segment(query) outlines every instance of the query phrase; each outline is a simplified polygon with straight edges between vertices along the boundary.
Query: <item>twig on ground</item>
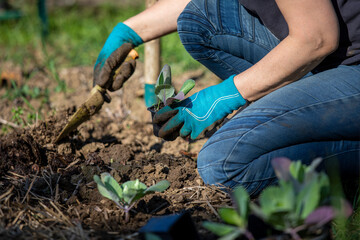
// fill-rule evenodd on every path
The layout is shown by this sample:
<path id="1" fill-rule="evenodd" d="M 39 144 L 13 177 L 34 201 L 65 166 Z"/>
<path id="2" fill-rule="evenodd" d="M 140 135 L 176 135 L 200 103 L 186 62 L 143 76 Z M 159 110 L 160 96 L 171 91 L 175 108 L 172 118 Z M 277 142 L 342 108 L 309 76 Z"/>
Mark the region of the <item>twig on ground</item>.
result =
<path id="1" fill-rule="evenodd" d="M 53 196 L 54 190 L 53 192 L 52 183 L 51 174 L 50 174 L 45 170 L 43 170 L 42 173 L 43 178 L 45 182 L 46 182 L 50 189 L 50 195 Z"/>
<path id="2" fill-rule="evenodd" d="M 20 202 L 23 203 L 24 203 L 25 199 L 29 196 L 28 195 L 30 192 L 36 179 L 37 179 L 37 176 L 35 176 L 30 185 L 22 201 Z"/>
<path id="3" fill-rule="evenodd" d="M 0 118 L 0 123 L 14 128 L 20 128 L 20 126 L 14 123 L 8 121 L 4 119 Z"/>
<path id="4" fill-rule="evenodd" d="M 13 185 L 8 189 L 10 190 L 8 190 L 3 194 L 0 196 L 0 201 L 6 197 L 10 194 L 11 194 L 14 188 L 14 185 Z"/>
<path id="5" fill-rule="evenodd" d="M 66 171 L 67 170 L 74 165 L 80 161 L 80 159 L 78 159 L 74 161 L 69 164 L 64 170 Z"/>
<path id="6" fill-rule="evenodd" d="M 20 211 L 16 217 L 11 224 L 11 226 L 14 226 L 17 222 L 21 216 L 22 216 L 25 211 L 25 209 L 21 211 Z"/>
<path id="7" fill-rule="evenodd" d="M 53 201 L 50 201 L 50 204 L 57 210 L 60 215 L 64 220 L 66 222 L 71 226 L 73 226 L 73 223 L 69 220 L 67 216 L 65 216 L 62 212 L 56 205 Z"/>
<path id="8" fill-rule="evenodd" d="M 14 172 L 10 171 L 7 172 L 17 177 L 25 179 L 26 177 L 18 174 Z"/>
<path id="9" fill-rule="evenodd" d="M 209 207 L 219 220 L 220 219 L 221 219 L 218 213 L 217 212 L 208 200 L 206 200 L 206 202 Z"/>

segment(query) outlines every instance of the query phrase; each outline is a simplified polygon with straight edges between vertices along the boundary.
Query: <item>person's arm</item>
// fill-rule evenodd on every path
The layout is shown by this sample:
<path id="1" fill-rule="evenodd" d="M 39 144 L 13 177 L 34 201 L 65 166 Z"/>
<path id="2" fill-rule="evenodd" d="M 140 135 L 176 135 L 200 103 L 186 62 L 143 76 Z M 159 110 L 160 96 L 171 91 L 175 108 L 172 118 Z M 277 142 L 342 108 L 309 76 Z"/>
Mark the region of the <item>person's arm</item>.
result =
<path id="1" fill-rule="evenodd" d="M 243 97 L 249 101 L 254 101 L 279 88 L 297 80 L 304 76 L 321 62 L 324 58 L 337 49 L 339 38 L 339 29 L 337 17 L 332 5 L 331 0 L 276 0 L 277 4 L 285 19 L 289 28 L 289 35 L 262 59 L 252 67 L 235 77 L 234 81 L 237 88 Z"/>
<path id="2" fill-rule="evenodd" d="M 156 4 L 142 12 L 127 20 L 123 22 L 135 31 L 142 39 L 145 42 L 152 40 L 165 35 L 172 32 L 176 31 L 177 27 L 177 19 L 185 7 L 191 0 L 159 0 Z"/>

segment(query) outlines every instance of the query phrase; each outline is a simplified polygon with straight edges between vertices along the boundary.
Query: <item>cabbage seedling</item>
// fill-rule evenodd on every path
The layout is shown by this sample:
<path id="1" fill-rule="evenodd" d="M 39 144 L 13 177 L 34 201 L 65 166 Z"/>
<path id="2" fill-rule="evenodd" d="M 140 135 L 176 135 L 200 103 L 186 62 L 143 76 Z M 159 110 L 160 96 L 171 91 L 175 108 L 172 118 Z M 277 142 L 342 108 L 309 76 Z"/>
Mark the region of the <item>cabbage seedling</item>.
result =
<path id="1" fill-rule="evenodd" d="M 93 178 L 97 185 L 98 189 L 101 195 L 115 202 L 117 206 L 125 212 L 125 222 L 129 222 L 129 212 L 133 207 L 137 201 L 146 195 L 151 194 L 155 192 L 162 192 L 167 189 L 170 185 L 169 181 L 163 180 L 154 185 L 148 187 L 137 179 L 133 181 L 128 181 L 120 185 L 109 173 L 102 173 L 100 177 L 95 174 Z"/>
<path id="2" fill-rule="evenodd" d="M 156 83 L 155 86 L 155 93 L 159 100 L 158 102 L 157 111 L 160 107 L 161 102 L 162 103 L 166 106 L 171 104 L 175 101 L 180 101 L 184 99 L 186 94 L 195 86 L 195 81 L 191 79 L 186 80 L 180 90 L 179 93 L 175 94 L 175 89 L 172 85 L 171 74 L 171 69 L 169 65 L 165 65 L 160 73 Z"/>
<path id="3" fill-rule="evenodd" d="M 220 216 L 224 223 L 206 222 L 202 223 L 204 227 L 209 230 L 223 239 L 233 240 L 238 238 L 241 236 L 248 239 L 254 239 L 253 235 L 247 230 L 248 224 L 248 218 L 250 211 L 250 199 L 249 195 L 246 191 L 242 186 L 237 186 L 232 193 L 232 197 L 234 208 L 227 208 L 229 207 L 220 208 L 218 212 Z"/>

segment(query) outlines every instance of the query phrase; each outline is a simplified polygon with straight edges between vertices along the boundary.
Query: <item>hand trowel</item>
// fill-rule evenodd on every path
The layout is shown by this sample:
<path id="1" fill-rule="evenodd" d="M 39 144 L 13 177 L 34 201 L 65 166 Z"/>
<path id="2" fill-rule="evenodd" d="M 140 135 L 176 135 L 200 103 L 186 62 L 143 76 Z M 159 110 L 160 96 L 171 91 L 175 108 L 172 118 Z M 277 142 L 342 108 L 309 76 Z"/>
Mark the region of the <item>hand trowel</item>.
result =
<path id="1" fill-rule="evenodd" d="M 71 117 L 67 124 L 62 130 L 53 143 L 58 143 L 62 139 L 79 126 L 86 121 L 90 119 L 90 117 L 97 113 L 101 108 L 105 101 L 109 103 L 111 100 L 110 96 L 105 88 L 100 87 L 99 85 L 95 85 L 91 91 L 89 96 L 87 99 Z M 135 50 L 131 50 L 124 62 L 134 59 L 138 58 L 138 54 Z M 120 67 L 116 72 L 120 70 L 121 66 Z"/>

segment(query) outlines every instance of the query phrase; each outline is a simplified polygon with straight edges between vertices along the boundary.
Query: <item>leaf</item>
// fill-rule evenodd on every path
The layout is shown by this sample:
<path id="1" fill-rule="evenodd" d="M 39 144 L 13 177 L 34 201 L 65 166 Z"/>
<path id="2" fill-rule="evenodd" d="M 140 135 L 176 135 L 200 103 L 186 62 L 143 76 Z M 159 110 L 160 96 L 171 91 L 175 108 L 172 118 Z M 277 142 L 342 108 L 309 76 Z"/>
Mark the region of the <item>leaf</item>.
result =
<path id="1" fill-rule="evenodd" d="M 167 84 L 172 85 L 171 73 L 171 69 L 169 65 L 167 64 L 165 64 L 162 70 L 163 75 L 164 79 L 164 83 L 162 84 Z"/>
<path id="2" fill-rule="evenodd" d="M 236 187 L 232 194 L 234 203 L 236 207 L 237 213 L 242 217 L 240 218 L 245 219 L 247 220 L 249 212 L 249 206 L 250 198 L 248 193 L 243 186 L 239 186 L 237 187 Z"/>
<path id="3" fill-rule="evenodd" d="M 170 186 L 170 182 L 166 180 L 163 180 L 161 181 L 156 184 L 151 186 L 145 190 L 145 194 L 151 193 L 154 192 L 162 192 L 164 191 Z"/>
<path id="4" fill-rule="evenodd" d="M 95 175 L 94 175 L 93 179 L 97 184 L 98 189 L 100 194 L 105 197 L 117 203 L 119 203 L 119 197 L 113 192 L 108 190 L 101 180 L 99 176 Z"/>
<path id="5" fill-rule="evenodd" d="M 123 201 L 124 201 L 129 205 L 130 205 L 137 200 L 143 198 L 141 197 L 145 196 L 144 191 L 142 190 L 129 189 L 126 185 L 124 188 L 123 195 Z"/>
<path id="6" fill-rule="evenodd" d="M 245 228 L 246 226 L 246 219 L 244 219 L 239 215 L 238 214 L 235 209 L 229 208 L 220 208 L 218 211 L 219 214 L 222 220 L 226 223 L 238 226 L 238 227 Z"/>
<path id="7" fill-rule="evenodd" d="M 317 158 L 315 159 L 314 159 L 310 165 L 306 167 L 305 172 L 305 181 L 311 181 L 312 179 L 312 178 L 316 177 L 317 174 L 316 169 L 320 164 L 322 162 L 322 158 Z"/>
<path id="8" fill-rule="evenodd" d="M 245 231 L 241 229 L 235 229 L 234 231 L 218 239 L 219 240 L 233 240 L 238 239 L 238 237 L 242 235 L 242 233 L 243 235 Z"/>
<path id="9" fill-rule="evenodd" d="M 123 193 L 123 199 L 126 203 L 130 204 L 137 200 L 141 198 L 145 195 L 144 191 L 148 188 L 147 187 L 145 184 L 141 182 L 138 179 L 133 181 L 128 181 L 122 184 L 121 186 Z"/>
<path id="10" fill-rule="evenodd" d="M 304 220 L 308 215 L 318 207 L 320 199 L 320 185 L 317 181 L 317 179 L 313 179 L 313 181 L 305 185 L 301 191 L 300 192 L 296 199 L 296 211 L 298 217 L 299 215 L 299 218 Z"/>
<path id="11" fill-rule="evenodd" d="M 289 169 L 292 176 L 298 181 L 302 183 L 304 181 L 305 169 L 306 168 L 305 165 L 302 164 L 301 161 L 295 161 L 291 162 Z"/>
<path id="12" fill-rule="evenodd" d="M 318 176 L 318 181 L 320 188 L 320 202 L 321 202 L 327 198 L 329 197 L 330 193 L 330 181 L 328 175 L 327 175 L 324 173 L 319 173 Z"/>
<path id="13" fill-rule="evenodd" d="M 217 223 L 205 221 L 202 225 L 204 225 L 202 226 L 212 232 L 218 236 L 224 236 L 231 233 L 232 232 L 238 229 L 237 227 L 220 223 Z"/>
<path id="14" fill-rule="evenodd" d="M 305 224 L 310 225 L 316 225 L 317 227 L 321 227 L 323 226 L 335 218 L 336 215 L 335 212 L 334 208 L 330 206 L 323 206 L 316 209 L 308 215 L 306 219 L 305 220 Z"/>
<path id="15" fill-rule="evenodd" d="M 157 86 L 163 85 L 164 83 L 164 76 L 162 71 L 161 71 L 157 80 L 156 85 Z"/>
<path id="16" fill-rule="evenodd" d="M 293 208 L 294 194 L 291 183 L 284 183 L 281 188 L 278 186 L 270 186 L 265 189 L 260 196 L 260 204 L 264 214 L 268 217 L 272 214 L 279 212 L 291 212 Z"/>
<path id="17" fill-rule="evenodd" d="M 167 98 L 173 97 L 175 90 L 173 86 L 168 84 L 162 84 L 164 85 L 159 85 L 159 86 L 155 88 L 155 93 L 160 100 L 165 104 Z"/>
<path id="18" fill-rule="evenodd" d="M 174 89 L 172 85 L 167 84 L 163 84 L 158 86 L 155 88 L 155 94 L 159 96 L 160 96 L 160 92 L 165 89 L 165 90 Z"/>
<path id="19" fill-rule="evenodd" d="M 189 79 L 185 81 L 181 88 L 179 92 L 183 92 L 184 96 L 188 94 L 187 93 L 193 89 L 195 85 L 195 81 L 191 79 Z"/>
<path id="20" fill-rule="evenodd" d="M 291 179 L 290 170 L 291 160 L 287 159 L 289 158 L 280 157 L 278 158 L 273 158 L 271 162 L 277 177 L 280 179 L 287 181 Z"/>
<path id="21" fill-rule="evenodd" d="M 107 189 L 110 190 L 116 194 L 119 198 L 120 200 L 122 197 L 122 189 L 119 184 L 110 174 L 105 172 L 101 174 L 101 180 L 104 184 Z"/>

